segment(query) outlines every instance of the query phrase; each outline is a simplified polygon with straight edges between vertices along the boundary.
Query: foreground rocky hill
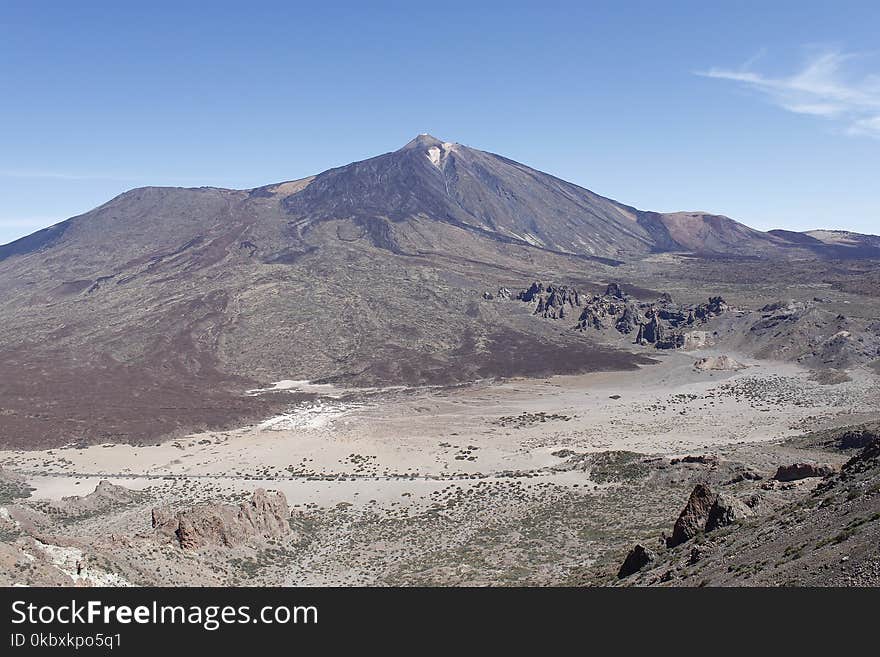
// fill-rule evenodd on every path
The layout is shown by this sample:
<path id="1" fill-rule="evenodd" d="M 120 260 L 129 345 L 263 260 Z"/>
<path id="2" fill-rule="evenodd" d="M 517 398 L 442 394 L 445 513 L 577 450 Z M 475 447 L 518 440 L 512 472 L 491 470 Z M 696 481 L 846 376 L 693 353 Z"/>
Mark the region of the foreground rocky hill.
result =
<path id="1" fill-rule="evenodd" d="M 826 465 L 803 463 L 779 467 L 772 480 L 762 484 L 730 489 L 697 484 L 664 545 L 637 545 L 627 554 L 616 575 L 616 583 L 627 585 L 714 586 L 878 586 L 880 580 L 880 434 L 875 425 L 871 428 L 842 429 L 831 433 L 832 438 L 821 443 L 833 452 L 839 450 L 850 455 L 838 470 Z M 797 493 L 794 501 L 782 502 L 785 494 L 785 490 Z M 603 581 L 614 582 L 613 576 Z"/>

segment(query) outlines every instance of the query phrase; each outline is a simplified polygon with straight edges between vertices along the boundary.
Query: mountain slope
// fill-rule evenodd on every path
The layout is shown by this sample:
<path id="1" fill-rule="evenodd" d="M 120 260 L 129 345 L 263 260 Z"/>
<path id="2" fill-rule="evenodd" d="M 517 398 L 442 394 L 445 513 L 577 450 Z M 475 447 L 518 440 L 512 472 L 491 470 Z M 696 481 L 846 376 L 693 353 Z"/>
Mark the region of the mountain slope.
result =
<path id="1" fill-rule="evenodd" d="M 378 243 L 393 251 L 400 251 L 409 234 L 409 221 L 425 218 L 458 226 L 501 241 L 526 244 L 554 251 L 600 258 L 624 259 L 659 251 L 679 251 L 717 253 L 761 252 L 784 243 L 778 237 L 750 229 L 728 218 L 704 213 L 665 214 L 640 211 L 500 156 L 440 140 L 422 134 L 400 150 L 319 174 L 307 188 L 285 200 L 284 206 L 298 228 L 304 232 L 315 222 L 333 219 L 348 219 L 370 233 Z"/>
<path id="2" fill-rule="evenodd" d="M 460 382 L 476 378 L 635 367 L 644 357 L 598 347 L 583 335 L 574 335 L 533 319 L 525 309 L 513 312 L 479 302 L 483 291 L 555 278 L 588 287 L 612 279 L 613 265 L 659 251 L 775 255 L 792 253 L 785 240 L 709 214 L 667 215 L 640 211 L 499 156 L 422 135 L 397 151 L 297 180 L 249 190 L 144 188 L 128 191 L 98 208 L 0 248 L 0 442 L 25 446 L 111 439 L 139 441 L 203 426 L 221 426 L 271 412 L 271 404 L 243 394 L 248 388 L 282 379 L 328 379 L 360 384 Z"/>

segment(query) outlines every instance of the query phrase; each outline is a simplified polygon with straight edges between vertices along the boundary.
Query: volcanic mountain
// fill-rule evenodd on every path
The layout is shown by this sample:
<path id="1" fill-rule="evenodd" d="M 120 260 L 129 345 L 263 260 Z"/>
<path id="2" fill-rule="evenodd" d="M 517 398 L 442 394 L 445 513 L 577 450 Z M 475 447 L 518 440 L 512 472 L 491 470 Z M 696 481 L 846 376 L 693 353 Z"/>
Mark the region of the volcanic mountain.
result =
<path id="1" fill-rule="evenodd" d="M 139 441 L 266 416 L 274 401 L 243 394 L 246 389 L 281 379 L 341 380 L 356 384 L 459 382 L 488 377 L 634 367 L 645 358 L 596 346 L 582 336 L 563 335 L 521 312 L 503 312 L 479 302 L 481 291 L 550 276 L 590 285 L 610 280 L 616 265 L 664 252 L 732 257 L 810 257 L 827 249 L 877 250 L 872 241 L 757 231 L 725 217 L 703 213 L 643 212 L 497 155 L 422 135 L 396 151 L 298 180 L 247 190 L 148 187 L 128 191 L 94 210 L 0 247 L 0 443 L 30 446 L 88 441 Z"/>

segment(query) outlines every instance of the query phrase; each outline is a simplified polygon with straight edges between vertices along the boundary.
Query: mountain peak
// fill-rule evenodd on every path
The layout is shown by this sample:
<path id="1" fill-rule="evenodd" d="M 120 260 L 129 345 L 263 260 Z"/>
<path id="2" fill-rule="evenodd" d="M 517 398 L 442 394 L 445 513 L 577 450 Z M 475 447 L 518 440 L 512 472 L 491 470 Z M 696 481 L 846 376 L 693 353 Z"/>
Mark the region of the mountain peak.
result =
<path id="1" fill-rule="evenodd" d="M 427 133 L 421 133 L 413 139 L 404 146 L 403 146 L 401 150 L 407 150 L 421 147 L 440 146 L 445 142 Z"/>

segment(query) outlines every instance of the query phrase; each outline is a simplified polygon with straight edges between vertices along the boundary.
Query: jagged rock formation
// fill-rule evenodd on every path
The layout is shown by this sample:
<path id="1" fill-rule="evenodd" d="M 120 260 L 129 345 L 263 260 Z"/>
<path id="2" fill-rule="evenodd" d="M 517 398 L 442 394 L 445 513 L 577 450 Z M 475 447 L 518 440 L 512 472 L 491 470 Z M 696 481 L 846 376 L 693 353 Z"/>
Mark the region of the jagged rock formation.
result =
<path id="1" fill-rule="evenodd" d="M 575 288 L 564 285 L 544 284 L 540 282 L 533 282 L 529 288 L 520 292 L 516 297 L 522 301 L 536 304 L 534 314 L 548 319 L 564 319 L 567 315 L 567 311 L 581 306 L 581 295 Z"/>
<path id="2" fill-rule="evenodd" d="M 666 329 L 660 318 L 659 312 L 653 309 L 647 316 L 647 322 L 641 325 L 636 338 L 636 343 L 641 344 L 653 344 L 657 345 L 666 343 L 667 339 Z"/>
<path id="3" fill-rule="evenodd" d="M 533 282 L 529 288 L 520 292 L 516 298 L 524 302 L 535 304 L 534 314 L 548 319 L 563 319 L 569 316 L 571 309 L 582 307 L 575 328 L 579 330 L 601 330 L 612 329 L 623 335 L 636 333 L 635 344 L 652 345 L 659 349 L 675 349 L 684 347 L 688 339 L 685 331 L 727 311 L 729 307 L 721 297 L 712 297 L 707 302 L 692 306 L 677 305 L 668 293 L 663 293 L 654 303 L 640 303 L 634 300 L 615 282 L 608 284 L 603 294 L 588 296 L 571 287 Z M 483 298 L 492 298 L 491 294 L 486 293 Z"/>
<path id="4" fill-rule="evenodd" d="M 620 568 L 617 574 L 618 579 L 622 579 L 631 575 L 643 569 L 647 565 L 656 561 L 657 557 L 655 552 L 637 543 L 627 555 Z"/>
<path id="5" fill-rule="evenodd" d="M 605 291 L 604 296 L 611 297 L 623 300 L 627 298 L 617 282 L 613 282 L 608 284 Z"/>
<path id="6" fill-rule="evenodd" d="M 684 508 L 681 512 L 674 526 L 672 535 L 667 540 L 667 547 L 674 547 L 689 540 L 705 529 L 709 514 L 717 498 L 717 494 L 710 489 L 706 484 L 698 484 L 692 492 Z"/>
<path id="7" fill-rule="evenodd" d="M 633 303 L 618 295 L 595 295 L 586 303 L 575 327 L 580 330 L 591 329 L 599 330 L 603 329 L 614 328 L 623 333 L 631 332 L 636 329 L 636 325 L 641 319 L 639 312 Z"/>
<path id="8" fill-rule="evenodd" d="M 197 549 L 208 546 L 234 547 L 255 538 L 280 538 L 290 533 L 289 517 L 290 511 L 284 494 L 280 491 L 270 495 L 264 489 L 256 489 L 251 499 L 237 506 L 225 504 L 206 504 L 175 513 L 168 507 L 157 507 L 152 510 L 152 525 L 157 535 L 169 540 L 175 540 L 182 549 Z"/>
<path id="9" fill-rule="evenodd" d="M 624 307 L 623 312 L 615 324 L 615 328 L 620 334 L 628 335 L 635 331 L 639 330 L 643 322 L 643 318 L 641 313 L 635 304 L 631 303 L 627 303 Z"/>
<path id="10" fill-rule="evenodd" d="M 681 550 L 660 551 L 649 569 L 638 571 L 620 583 L 627 585 L 721 586 L 877 586 L 880 581 L 877 547 L 880 533 L 880 437 L 876 437 L 841 467 L 840 472 L 828 476 L 814 488 L 797 486 L 768 506 L 754 495 L 737 498 L 748 510 L 719 494 L 707 517 L 706 541 L 691 548 L 689 557 Z M 710 533 L 731 519 L 733 523 L 745 519 L 734 532 Z M 847 431 L 835 432 L 826 448 L 840 450 L 837 438 Z M 851 427 L 853 435 L 863 435 L 860 427 Z"/>
<path id="11" fill-rule="evenodd" d="M 566 317 L 566 308 L 570 308 L 580 307 L 581 303 L 579 293 L 574 289 L 567 286 L 549 286 L 544 294 L 539 297 L 535 313 L 547 318 L 554 319 L 562 319 Z"/>
<path id="12" fill-rule="evenodd" d="M 612 328 L 624 335 L 636 333 L 635 344 L 652 345 L 659 349 L 675 349 L 685 346 L 686 336 L 684 331 L 727 311 L 728 306 L 721 297 L 710 298 L 708 302 L 693 306 L 682 306 L 675 303 L 669 294 L 665 293 L 653 303 L 639 303 L 632 300 L 616 283 L 608 284 L 605 294 L 594 296 L 587 301 L 576 326 L 579 330 Z"/>

